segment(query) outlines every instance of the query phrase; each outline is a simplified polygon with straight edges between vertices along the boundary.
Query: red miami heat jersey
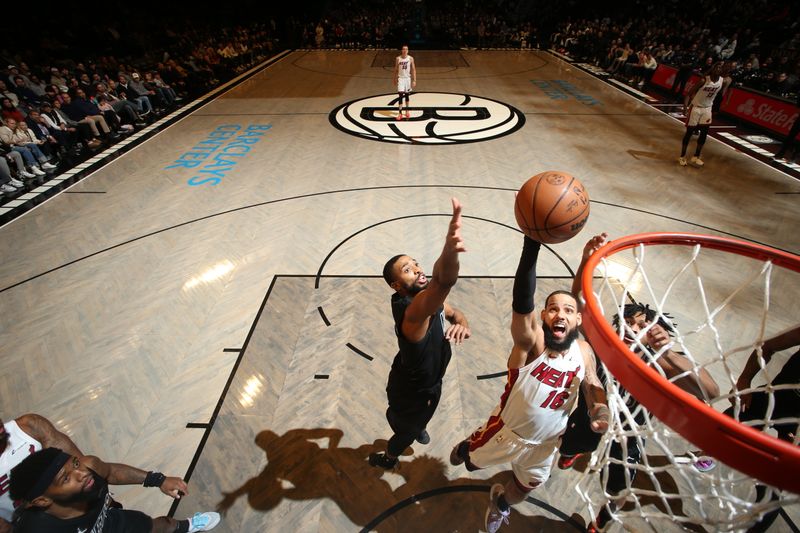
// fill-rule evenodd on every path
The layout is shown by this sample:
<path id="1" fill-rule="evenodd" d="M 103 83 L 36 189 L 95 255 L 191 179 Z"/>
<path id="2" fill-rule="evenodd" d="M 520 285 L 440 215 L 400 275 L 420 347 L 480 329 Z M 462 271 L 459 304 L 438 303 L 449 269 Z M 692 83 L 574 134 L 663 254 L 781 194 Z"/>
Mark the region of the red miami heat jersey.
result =
<path id="1" fill-rule="evenodd" d="M 508 427 L 523 439 L 539 443 L 547 441 L 560 435 L 565 430 L 568 417 L 577 395 L 577 388 L 584 378 L 585 372 L 583 356 L 577 339 L 565 353 L 550 357 L 555 353 L 547 349 L 532 362 L 518 369 L 509 369 L 508 381 L 500 403 L 493 416 L 499 416 L 503 425 Z"/>
<path id="2" fill-rule="evenodd" d="M 4 423 L 5 430 L 9 437 L 7 446 L 0 456 L 0 517 L 10 522 L 12 518 L 14 507 L 9 495 L 10 475 L 11 469 L 22 461 L 31 454 L 42 449 L 41 443 L 34 439 L 19 428 L 18 424 L 14 421 Z"/>

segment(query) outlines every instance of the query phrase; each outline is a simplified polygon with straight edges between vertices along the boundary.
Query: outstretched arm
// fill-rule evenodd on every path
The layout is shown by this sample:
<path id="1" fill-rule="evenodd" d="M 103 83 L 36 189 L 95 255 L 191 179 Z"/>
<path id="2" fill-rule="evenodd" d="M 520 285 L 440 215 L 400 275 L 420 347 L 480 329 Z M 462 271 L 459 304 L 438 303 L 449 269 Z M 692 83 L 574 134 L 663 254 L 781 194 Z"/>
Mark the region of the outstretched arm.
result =
<path id="1" fill-rule="evenodd" d="M 534 296 L 536 285 L 536 267 L 541 244 L 525 235 L 522 251 L 515 276 L 513 287 L 511 335 L 514 343 L 508 361 L 508 368 L 520 368 L 526 364 L 530 355 L 534 352 L 537 356 L 544 348 L 543 333 L 535 315 Z"/>
<path id="2" fill-rule="evenodd" d="M 719 395 L 719 387 L 711 375 L 705 368 L 701 368 L 695 373 L 691 361 L 686 357 L 668 349 L 655 361 L 664 372 L 667 378 L 671 379 L 678 375 L 689 372 L 688 374 L 674 381 L 675 385 L 695 396 L 702 401 L 706 401 Z M 663 327 L 656 322 L 647 333 L 646 342 L 656 353 L 671 342 L 669 335 Z"/>
<path id="3" fill-rule="evenodd" d="M 84 456 L 82 460 L 84 464 L 93 470 L 99 475 L 107 480 L 110 485 L 123 485 L 142 484 L 145 482 L 148 472 L 128 465 L 116 463 L 106 463 L 95 456 Z M 162 484 L 159 487 L 163 493 L 177 499 L 182 496 L 178 493 L 188 494 L 188 486 L 182 479 L 175 477 L 165 477 Z"/>
<path id="4" fill-rule="evenodd" d="M 761 353 L 765 366 L 769 363 L 774 353 L 790 348 L 794 346 L 800 345 L 800 324 L 792 329 L 784 333 L 766 340 L 761 347 Z M 762 368 L 758 355 L 758 350 L 754 350 L 750 355 L 746 364 L 736 383 L 736 389 L 740 391 L 750 388 L 752 380 L 755 376 Z M 742 396 L 742 409 L 743 411 L 750 406 L 752 399 L 751 395 Z"/>
<path id="5" fill-rule="evenodd" d="M 83 457 L 82 453 L 69 437 L 65 434 L 57 430 L 49 420 L 37 414 L 25 414 L 15 420 L 22 430 L 40 442 L 44 448 L 51 447 L 57 448 L 72 456 Z"/>
<path id="6" fill-rule="evenodd" d="M 427 330 L 429 317 L 444 305 L 445 300 L 458 278 L 460 265 L 458 255 L 466 250 L 461 234 L 461 206 L 457 198 L 451 198 L 453 211 L 443 249 L 433 268 L 431 279 L 427 287 L 415 296 L 405 313 L 402 325 L 402 334 L 413 343 L 422 338 Z"/>
<path id="7" fill-rule="evenodd" d="M 581 384 L 582 390 L 585 397 L 591 421 L 590 426 L 592 430 L 598 433 L 604 433 L 608 428 L 610 417 L 605 390 L 597 375 L 595 357 L 593 350 L 589 344 L 584 341 L 580 341 L 580 345 L 585 368 L 585 373 L 584 380 Z"/>
<path id="8" fill-rule="evenodd" d="M 608 234 L 604 232 L 591 238 L 584 246 L 581 262 L 573 279 L 573 282 L 571 290 L 578 303 L 579 309 L 580 311 L 582 309 L 583 305 L 581 297 L 582 292 L 581 285 L 581 278 L 582 280 L 585 265 L 590 257 L 607 242 Z"/>

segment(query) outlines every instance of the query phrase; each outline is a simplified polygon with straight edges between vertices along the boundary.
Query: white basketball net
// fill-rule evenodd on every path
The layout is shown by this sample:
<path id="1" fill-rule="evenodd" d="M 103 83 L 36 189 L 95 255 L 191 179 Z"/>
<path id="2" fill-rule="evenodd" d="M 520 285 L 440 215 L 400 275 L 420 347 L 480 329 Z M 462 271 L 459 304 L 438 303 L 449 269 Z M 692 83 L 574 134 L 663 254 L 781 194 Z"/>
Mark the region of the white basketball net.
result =
<path id="1" fill-rule="evenodd" d="M 765 418 L 744 423 L 753 426 L 764 426 L 763 431 L 775 436 L 774 424 L 792 424 L 795 446 L 798 442 L 799 411 L 791 418 L 772 419 L 776 391 L 789 388 L 800 395 L 800 384 L 769 385 L 796 348 L 775 354 L 766 366 L 759 350 L 764 341 L 800 322 L 800 276 L 762 261 L 698 246 L 641 245 L 604 258 L 594 273 L 594 294 L 609 323 L 615 314 L 620 317 L 619 337 L 634 335 L 623 319 L 624 305 L 633 301 L 649 304 L 659 317 L 674 327 L 673 344 L 653 354 L 643 343 L 649 327 L 635 336 L 644 360 L 666 377 L 655 361 L 669 348 L 691 360 L 692 369 L 672 378 L 671 382 L 706 369 L 719 385 L 720 396 L 703 399 L 720 412 L 734 405 L 734 416 L 738 421 L 742 394 L 760 391 L 768 393 L 769 401 Z M 632 411 L 628 405 L 629 395 L 606 369 L 608 402 L 611 413 L 611 423 L 576 486 L 594 518 L 607 503 L 625 498 L 625 503 L 611 511 L 612 520 L 605 529 L 624 527 L 634 531 L 652 530 L 661 533 L 700 526 L 716 531 L 745 530 L 767 512 L 800 501 L 799 495 L 762 486 L 757 499 L 757 481 L 717 461 L 715 468 L 703 474 L 694 465 L 700 456 L 712 454 L 700 450 L 638 405 Z M 642 461 L 624 468 L 625 488 L 615 496 L 607 493 L 604 482 L 610 465 L 623 465 L 629 443 L 638 443 Z M 736 382 L 751 352 L 758 348 L 761 368 L 749 389 L 736 391 Z M 623 453 L 612 456 L 612 443 L 620 443 Z M 645 424 L 637 424 L 634 419 L 643 410 Z M 770 293 L 771 283 L 782 290 Z"/>

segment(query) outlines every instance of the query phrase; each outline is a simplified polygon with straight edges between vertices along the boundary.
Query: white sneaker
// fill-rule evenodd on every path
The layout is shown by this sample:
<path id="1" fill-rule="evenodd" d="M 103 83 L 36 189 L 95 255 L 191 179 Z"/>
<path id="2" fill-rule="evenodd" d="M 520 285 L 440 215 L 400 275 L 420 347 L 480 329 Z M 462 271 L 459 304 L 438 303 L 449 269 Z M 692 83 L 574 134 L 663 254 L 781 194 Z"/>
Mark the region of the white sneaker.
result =
<path id="1" fill-rule="evenodd" d="M 12 178 L 11 178 L 9 182 L 13 187 L 19 188 L 24 186 L 24 184 L 22 181 Z"/>
<path id="2" fill-rule="evenodd" d="M 687 165 L 687 161 L 685 157 L 680 157 L 678 161 L 681 166 L 685 166 Z"/>
<path id="3" fill-rule="evenodd" d="M 699 157 L 695 156 L 693 156 L 690 161 L 692 164 L 697 166 L 701 167 L 705 164 L 704 163 Z"/>
<path id="4" fill-rule="evenodd" d="M 0 185 L 0 192 L 5 193 L 13 193 L 17 191 L 17 189 L 13 186 L 6 184 L 2 184 L 4 185 Z"/>
<path id="5" fill-rule="evenodd" d="M 31 179 L 36 177 L 36 175 L 32 173 L 26 171 L 22 171 L 19 173 L 22 178 L 27 179 Z"/>
<path id="6" fill-rule="evenodd" d="M 504 512 L 499 509 L 497 505 L 497 500 L 504 492 L 504 488 L 502 484 L 497 483 L 491 487 L 490 496 L 490 503 L 487 509 L 485 519 L 485 528 L 488 533 L 495 533 L 499 530 L 503 523 L 508 524 L 509 522 L 508 517 L 510 514 L 510 508 L 508 511 Z"/>
<path id="7" fill-rule="evenodd" d="M 57 166 L 52 164 L 48 162 L 46 162 L 41 165 L 41 167 L 42 169 L 47 170 L 52 170 L 57 168 Z"/>
<path id="8" fill-rule="evenodd" d="M 188 533 L 193 533 L 203 531 L 208 531 L 217 526 L 221 519 L 220 514 L 216 512 L 209 512 L 201 513 L 197 512 L 193 517 L 189 518 L 189 526 Z"/>
<path id="9" fill-rule="evenodd" d="M 39 167 L 35 166 L 31 166 L 30 171 L 36 176 L 44 176 L 47 174 L 46 173 L 42 171 Z"/>

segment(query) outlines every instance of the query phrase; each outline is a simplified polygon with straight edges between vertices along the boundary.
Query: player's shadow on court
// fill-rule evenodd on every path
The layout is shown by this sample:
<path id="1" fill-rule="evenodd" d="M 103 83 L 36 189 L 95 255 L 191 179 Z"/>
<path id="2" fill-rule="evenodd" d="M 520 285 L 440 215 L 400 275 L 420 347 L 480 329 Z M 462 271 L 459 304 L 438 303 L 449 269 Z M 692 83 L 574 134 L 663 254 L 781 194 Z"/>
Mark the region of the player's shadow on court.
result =
<path id="1" fill-rule="evenodd" d="M 461 478 L 453 480 L 447 478 L 447 468 L 441 459 L 425 455 L 403 460 L 393 473 L 368 465 L 368 454 L 385 449 L 385 440 L 348 449 L 339 446 L 343 433 L 338 429 L 292 429 L 281 435 L 265 429 L 257 435 L 255 442 L 266 454 L 268 462 L 262 471 L 231 492 L 225 492 L 217 508 L 223 513 L 243 495 L 253 509 L 264 512 L 275 510 L 285 500 L 332 500 L 348 519 L 333 515 L 320 518 L 331 528 L 337 530 L 352 530 L 351 523 L 367 530 L 386 532 L 421 530 L 428 531 L 482 531 L 490 486 L 503 476 L 497 475 L 488 480 Z M 558 520 L 540 516 L 526 516 L 514 510 L 504 531 L 540 531 L 545 532 L 582 531 L 583 521 L 580 517 Z M 531 503 L 518 504 L 528 514 L 541 515 Z M 291 522 L 292 512 L 281 512 L 281 523 Z M 298 509 L 296 519 L 301 519 L 307 509 Z M 396 489 L 387 481 L 393 476 Z"/>

